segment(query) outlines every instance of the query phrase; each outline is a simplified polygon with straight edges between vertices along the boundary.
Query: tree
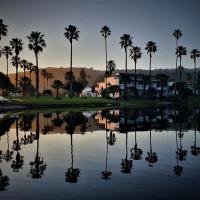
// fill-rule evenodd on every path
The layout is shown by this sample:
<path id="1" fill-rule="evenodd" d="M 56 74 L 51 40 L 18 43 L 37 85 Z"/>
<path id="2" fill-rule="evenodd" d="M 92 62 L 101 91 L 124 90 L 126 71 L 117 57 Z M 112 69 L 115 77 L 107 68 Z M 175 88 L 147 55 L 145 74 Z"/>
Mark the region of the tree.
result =
<path id="1" fill-rule="evenodd" d="M 163 90 L 166 85 L 167 87 L 167 82 L 169 78 L 166 74 L 157 74 L 156 76 L 160 82 L 161 88 L 160 98 L 163 98 Z"/>
<path id="2" fill-rule="evenodd" d="M 4 46 L 2 50 L 0 52 L 0 56 L 3 55 L 5 55 L 7 63 L 7 77 L 8 75 L 8 62 L 9 56 L 13 55 L 12 54 L 12 48 L 11 50 L 10 46 Z"/>
<path id="3" fill-rule="evenodd" d="M 36 67 L 37 65 L 36 71 L 37 69 L 36 74 L 36 83 L 37 97 L 39 97 L 39 74 L 38 57 L 39 53 L 43 51 L 43 47 L 44 48 L 47 46 L 44 39 L 44 34 L 41 34 L 41 32 L 33 31 L 32 31 L 28 37 L 27 35 L 27 38 L 29 41 L 28 47 L 29 49 L 34 51 L 35 56 L 36 60 Z"/>
<path id="4" fill-rule="evenodd" d="M 6 36 L 7 34 L 7 33 L 8 29 L 7 31 L 8 26 L 3 23 L 3 19 L 0 19 L 0 42 L 2 37 L 2 36 Z"/>
<path id="5" fill-rule="evenodd" d="M 179 40 L 182 36 L 183 35 L 181 30 L 177 29 L 173 32 L 173 35 L 176 39 L 176 49 L 177 49 L 179 45 L 178 42 Z M 178 56 L 176 56 L 176 70 L 177 68 Z"/>
<path id="6" fill-rule="evenodd" d="M 45 84 L 46 77 L 47 75 L 47 71 L 44 69 L 41 70 L 41 75 L 43 76 L 44 80 L 44 91 L 46 89 Z"/>
<path id="7" fill-rule="evenodd" d="M 49 79 L 53 79 L 53 74 L 49 72 L 48 71 L 46 75 L 47 85 L 47 91 L 48 89 L 48 81 Z"/>
<path id="8" fill-rule="evenodd" d="M 107 57 L 107 38 L 110 34 L 111 36 L 111 31 L 109 27 L 105 25 L 105 26 L 102 27 L 100 31 L 100 34 L 101 32 L 103 39 L 104 37 L 105 45 L 105 53 L 106 57 L 105 58 L 106 70 L 105 74 L 106 84 L 106 89 L 107 87 L 107 66 L 108 62 Z"/>
<path id="9" fill-rule="evenodd" d="M 179 57 L 180 64 L 177 68 L 177 69 L 179 72 L 179 82 L 183 81 L 182 80 L 182 72 L 184 68 L 183 69 L 182 62 L 182 56 L 187 55 L 187 52 L 186 47 L 180 46 L 176 49 L 176 53 L 177 57 Z"/>
<path id="10" fill-rule="evenodd" d="M 120 87 L 117 85 L 112 85 L 108 88 L 107 88 L 109 95 L 111 93 L 114 99 L 115 96 L 115 92 L 116 93 L 120 92 Z"/>
<path id="11" fill-rule="evenodd" d="M 143 85 L 143 96 L 146 96 L 146 86 L 148 85 L 149 81 L 149 76 L 147 75 L 142 75 Z"/>
<path id="12" fill-rule="evenodd" d="M 66 31 L 64 34 L 65 38 L 69 40 L 70 44 L 70 51 L 71 49 L 70 58 L 70 72 L 69 81 L 70 87 L 69 94 L 71 98 L 72 96 L 72 92 L 73 94 L 72 87 L 73 76 L 72 67 L 72 44 L 73 40 L 74 40 L 78 41 L 79 37 L 79 31 L 76 26 L 70 25 L 69 26 L 65 28 L 65 32 Z"/>
<path id="13" fill-rule="evenodd" d="M 197 83 L 196 78 L 197 74 L 196 63 L 196 59 L 200 57 L 200 51 L 197 49 L 193 49 L 191 52 L 191 59 L 193 59 L 194 63 L 194 79 L 193 84 L 194 90 L 194 94 L 196 97 L 196 91 Z"/>
<path id="14" fill-rule="evenodd" d="M 156 54 L 154 53 L 157 51 L 157 47 L 155 42 L 151 41 L 149 41 L 146 45 L 145 50 L 147 50 L 147 54 L 149 54 L 150 58 L 149 73 L 149 88 L 151 88 L 151 67 L 152 53 Z"/>
<path id="15" fill-rule="evenodd" d="M 135 65 L 135 74 L 134 85 L 136 89 L 136 79 L 137 81 L 136 74 L 136 67 L 137 61 L 140 57 L 141 59 L 142 51 L 141 53 L 141 48 L 136 46 L 133 46 L 130 50 L 130 56 L 132 60 L 133 58 Z"/>
<path id="16" fill-rule="evenodd" d="M 15 52 L 15 58 L 16 74 L 16 91 L 18 88 L 18 72 L 19 58 L 19 54 L 23 49 L 23 45 L 22 40 L 17 38 L 13 38 L 10 42 L 11 49 L 12 48 Z"/>
<path id="17" fill-rule="evenodd" d="M 2 89 L 3 96 L 4 95 L 5 95 L 11 91 L 11 89 L 12 91 L 14 87 L 10 80 L 6 75 L 1 72 L 0 73 L 0 89 Z"/>
<path id="18" fill-rule="evenodd" d="M 53 85 L 52 83 L 52 88 L 56 89 L 56 98 L 58 98 L 59 94 L 59 89 L 63 88 L 63 83 L 59 80 L 54 80 Z"/>
<path id="19" fill-rule="evenodd" d="M 116 67 L 115 61 L 111 60 L 109 60 L 107 64 L 106 77 L 109 76 L 111 76 L 114 71 L 115 71 Z"/>
<path id="20" fill-rule="evenodd" d="M 70 85 L 70 81 L 69 83 L 68 81 L 64 88 L 69 91 L 69 95 L 70 93 L 70 87 L 72 89 L 73 93 L 73 95 L 78 96 L 79 96 L 82 91 L 84 88 L 83 84 L 79 81 L 75 80 L 74 79 Z"/>
<path id="21" fill-rule="evenodd" d="M 87 75 L 84 69 L 85 68 L 81 68 L 79 81 L 83 84 L 84 88 L 88 85 L 88 81 L 86 79 Z"/>
<path id="22" fill-rule="evenodd" d="M 19 84 L 18 82 L 20 89 L 21 90 L 23 90 L 23 96 L 28 96 L 26 95 L 30 94 L 30 92 L 34 90 L 34 88 L 32 84 L 30 79 L 28 77 L 24 76 L 23 78 L 22 76 L 19 80 Z"/>
<path id="23" fill-rule="evenodd" d="M 28 61 L 24 59 L 20 61 L 20 66 L 22 67 L 23 71 L 23 79 L 24 83 L 27 83 L 25 81 L 25 72 L 27 68 L 28 70 Z M 23 96 L 25 96 L 25 89 L 26 85 L 24 84 L 23 85 Z"/>
<path id="24" fill-rule="evenodd" d="M 33 63 L 29 62 L 28 63 L 29 74 L 29 78 L 32 82 L 32 77 L 31 77 L 33 70 L 34 72 L 34 67 Z"/>
<path id="25" fill-rule="evenodd" d="M 124 35 L 120 37 L 120 42 L 121 48 L 124 48 L 125 52 L 125 73 L 124 88 L 124 98 L 126 98 L 127 81 L 127 48 L 130 47 L 131 47 L 132 43 L 132 38 L 131 36 L 127 34 L 122 34 Z"/>

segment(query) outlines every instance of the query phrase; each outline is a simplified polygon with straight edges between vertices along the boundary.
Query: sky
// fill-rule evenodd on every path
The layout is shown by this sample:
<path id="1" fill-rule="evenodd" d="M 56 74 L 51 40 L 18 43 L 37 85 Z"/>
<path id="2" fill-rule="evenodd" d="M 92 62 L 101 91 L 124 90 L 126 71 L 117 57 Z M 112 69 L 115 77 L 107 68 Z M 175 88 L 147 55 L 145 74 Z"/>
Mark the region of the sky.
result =
<path id="1" fill-rule="evenodd" d="M 104 41 L 100 32 L 101 27 L 105 25 L 109 26 L 111 30 L 111 36 L 108 37 L 108 59 L 116 61 L 117 69 L 124 69 L 125 58 L 124 49 L 121 49 L 119 42 L 120 38 L 123 34 L 130 34 L 133 39 L 133 45 L 141 47 L 143 53 L 142 57 L 138 62 L 138 69 L 149 69 L 149 57 L 146 52 L 145 46 L 148 41 L 152 41 L 156 42 L 158 50 L 152 59 L 152 69 L 163 68 L 175 68 L 175 39 L 172 32 L 177 29 L 183 30 L 183 36 L 180 40 L 180 45 L 185 46 L 188 51 L 188 55 L 183 57 L 183 67 L 192 68 L 193 64 L 189 54 L 192 49 L 196 48 L 200 48 L 200 28 L 199 24 L 200 14 L 199 10 L 200 6 L 200 1 L 196 0 L 99 0 L 5 0 L 0 0 L 0 18 L 4 20 L 4 24 L 8 25 L 8 35 L 0 40 L 0 46 L 9 45 L 9 41 L 13 38 L 18 38 L 22 39 L 24 45 L 23 50 L 20 54 L 21 58 L 35 63 L 34 53 L 28 49 L 28 41 L 26 37 L 32 31 L 39 31 L 45 35 L 45 39 L 47 46 L 39 57 L 39 65 L 41 68 L 48 67 L 69 67 L 70 63 L 70 46 L 69 42 L 64 36 L 64 28 L 71 24 L 76 26 L 80 32 L 79 40 L 73 43 L 73 67 L 85 67 L 103 70 L 105 67 L 105 62 Z M 0 57 L 0 71 L 6 73 L 6 62 L 5 57 Z M 133 60 L 128 59 L 128 69 L 133 69 L 134 65 Z M 9 73 L 15 72 L 15 68 L 10 64 Z"/>

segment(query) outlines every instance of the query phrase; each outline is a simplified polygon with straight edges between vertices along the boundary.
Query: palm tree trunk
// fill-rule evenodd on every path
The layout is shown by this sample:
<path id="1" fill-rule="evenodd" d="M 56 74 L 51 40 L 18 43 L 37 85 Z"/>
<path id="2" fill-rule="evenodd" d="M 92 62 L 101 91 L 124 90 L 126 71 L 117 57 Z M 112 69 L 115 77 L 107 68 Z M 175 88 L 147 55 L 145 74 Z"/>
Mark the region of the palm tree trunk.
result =
<path id="1" fill-rule="evenodd" d="M 23 85 L 23 96 L 25 96 L 25 67 L 23 67 L 23 78 L 24 76 Z"/>
<path id="2" fill-rule="evenodd" d="M 106 81 L 105 87 L 107 90 L 107 45 L 106 36 L 105 38 L 105 47 L 106 61 L 106 68 L 105 72 L 106 70 L 105 83 Z"/>
<path id="3" fill-rule="evenodd" d="M 73 170 L 73 139 L 72 134 L 70 134 L 71 138 L 71 167 Z"/>
<path id="4" fill-rule="evenodd" d="M 179 75 L 179 79 L 180 83 L 182 79 L 182 72 L 181 59 L 182 59 L 180 55 L 180 66 Z"/>
<path id="5" fill-rule="evenodd" d="M 152 55 L 150 51 L 150 64 L 149 77 L 149 91 L 151 87 L 151 61 Z"/>
<path id="6" fill-rule="evenodd" d="M 39 54 L 35 53 L 36 61 L 37 70 L 36 71 L 36 87 L 37 93 L 37 97 L 39 97 L 39 73 L 38 60 L 38 55 Z"/>
<path id="7" fill-rule="evenodd" d="M 44 91 L 46 89 L 45 84 L 45 80 L 46 82 L 45 74 L 44 77 Z"/>
<path id="8" fill-rule="evenodd" d="M 46 79 L 47 81 L 47 91 L 48 89 L 48 78 Z"/>
<path id="9" fill-rule="evenodd" d="M 194 96 L 196 96 L 196 58 L 194 58 Z"/>
<path id="10" fill-rule="evenodd" d="M 137 88 L 136 85 L 136 59 L 135 61 L 135 80 L 134 81 L 135 91 L 135 93 Z M 136 93 L 134 95 L 136 98 Z"/>
<path id="11" fill-rule="evenodd" d="M 127 88 L 127 48 L 125 48 L 125 74 L 124 87 L 124 96 L 125 100 L 127 96 L 127 90 L 126 92 Z"/>
<path id="12" fill-rule="evenodd" d="M 69 75 L 73 76 L 72 73 L 72 39 L 70 42 L 71 46 L 71 50 L 70 61 L 70 70 L 71 74 Z M 70 77 L 69 85 L 70 84 L 69 96 L 72 97 L 72 77 Z"/>
<path id="13" fill-rule="evenodd" d="M 7 78 L 8 76 L 8 56 L 6 56 L 7 64 Z"/>
<path id="14" fill-rule="evenodd" d="M 15 63 L 16 61 L 16 90 L 18 93 L 18 58 L 17 55 L 15 59 L 16 59 Z"/>
<path id="15" fill-rule="evenodd" d="M 56 97 L 58 97 L 59 90 L 57 86 Z"/>

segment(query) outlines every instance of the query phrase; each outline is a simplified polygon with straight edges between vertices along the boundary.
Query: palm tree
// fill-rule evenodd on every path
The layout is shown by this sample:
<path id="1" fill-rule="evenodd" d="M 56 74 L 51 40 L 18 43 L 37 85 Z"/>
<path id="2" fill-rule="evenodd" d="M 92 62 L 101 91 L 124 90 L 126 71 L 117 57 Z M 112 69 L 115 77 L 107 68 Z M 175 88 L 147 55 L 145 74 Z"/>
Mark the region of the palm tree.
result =
<path id="1" fill-rule="evenodd" d="M 45 84 L 45 80 L 47 75 L 47 71 L 44 69 L 41 70 L 41 75 L 43 76 L 44 80 L 44 91 L 46 89 Z"/>
<path id="2" fill-rule="evenodd" d="M 6 36 L 7 34 L 7 30 L 8 32 L 7 28 L 8 26 L 4 24 L 3 23 L 3 19 L 0 19 L 0 42 L 2 37 L 2 36 Z"/>
<path id="3" fill-rule="evenodd" d="M 124 98 L 126 98 L 127 81 L 127 48 L 130 47 L 131 47 L 132 43 L 132 38 L 131 36 L 127 34 L 122 34 L 124 35 L 120 37 L 121 42 L 120 40 L 121 49 L 122 48 L 126 49 L 125 50 L 125 73 L 124 88 Z"/>
<path id="4" fill-rule="evenodd" d="M 196 97 L 196 83 L 197 85 L 196 80 L 196 76 L 197 72 L 196 67 L 196 59 L 200 57 L 200 51 L 197 49 L 193 49 L 191 52 L 191 59 L 193 59 L 194 63 L 194 80 L 193 84 L 194 90 L 194 94 Z"/>
<path id="5" fill-rule="evenodd" d="M 37 97 L 39 97 L 39 74 L 38 57 L 39 53 L 43 51 L 43 47 L 44 48 L 47 46 L 44 39 L 44 34 L 41 34 L 41 32 L 33 31 L 32 31 L 29 36 L 27 36 L 28 41 L 29 39 L 29 43 L 28 45 L 29 49 L 34 51 L 35 56 L 36 60 L 37 71 L 36 72 L 36 83 Z"/>
<path id="6" fill-rule="evenodd" d="M 19 61 L 18 63 L 19 59 L 18 58 L 19 54 L 23 49 L 23 45 L 22 40 L 17 38 L 13 38 L 10 42 L 11 49 L 12 48 L 15 52 L 15 58 L 16 74 L 16 89 L 18 89 L 18 67 Z"/>
<path id="7" fill-rule="evenodd" d="M 147 50 L 147 54 L 149 54 L 150 58 L 150 64 L 149 68 L 150 66 L 149 71 L 149 90 L 151 87 L 151 65 L 152 53 L 155 53 L 157 51 L 157 47 L 155 42 L 151 41 L 149 41 L 146 45 L 145 50 Z"/>
<path id="8" fill-rule="evenodd" d="M 47 84 L 47 90 L 48 88 L 48 81 L 49 79 L 53 79 L 53 74 L 48 72 L 47 72 L 46 76 Z"/>
<path id="9" fill-rule="evenodd" d="M 176 49 L 176 53 L 177 57 L 179 57 L 180 64 L 177 68 L 177 69 L 179 72 L 179 82 L 181 82 L 182 78 L 182 72 L 183 68 L 182 63 L 182 56 L 187 55 L 187 52 L 186 47 L 180 46 Z"/>
<path id="10" fill-rule="evenodd" d="M 115 61 L 111 60 L 109 60 L 107 64 L 106 77 L 107 80 L 107 76 L 111 76 L 114 71 L 115 71 L 116 67 Z"/>
<path id="11" fill-rule="evenodd" d="M 31 77 L 33 70 L 34 72 L 34 67 L 33 63 L 29 62 L 28 63 L 29 74 L 29 78 L 32 82 L 32 77 Z"/>
<path id="12" fill-rule="evenodd" d="M 60 90 L 63 86 L 63 83 L 59 80 L 54 80 L 53 85 L 52 83 L 52 88 L 56 89 L 56 98 L 58 98 L 59 94 L 59 88 Z"/>
<path id="13" fill-rule="evenodd" d="M 135 65 L 135 76 L 134 85 L 136 89 L 136 79 L 137 81 L 136 76 L 136 67 L 137 61 L 140 57 L 141 59 L 142 51 L 141 53 L 141 48 L 136 46 L 133 46 L 130 50 L 130 56 L 132 60 L 133 58 Z"/>
<path id="14" fill-rule="evenodd" d="M 182 36 L 183 35 L 181 30 L 177 29 L 173 32 L 173 35 L 176 39 L 176 49 L 177 49 L 179 45 L 178 42 L 178 41 Z M 177 68 L 178 56 L 176 56 L 176 70 Z"/>
<path id="15" fill-rule="evenodd" d="M 72 44 L 73 40 L 74 40 L 78 41 L 79 37 L 79 31 L 76 26 L 72 25 L 69 25 L 69 26 L 65 28 L 65 32 L 66 31 L 64 34 L 65 38 L 69 40 L 70 44 L 71 53 L 70 54 L 70 74 L 69 78 L 70 88 L 70 97 L 72 97 L 72 82 L 73 78 L 72 65 Z"/>
<path id="16" fill-rule="evenodd" d="M 7 77 L 8 75 L 8 60 L 10 55 L 11 57 L 12 53 L 12 48 L 11 50 L 10 46 L 4 46 L 4 48 L 0 51 L 0 55 L 5 55 L 7 62 Z"/>
<path id="17" fill-rule="evenodd" d="M 105 47 L 106 61 L 105 59 L 106 63 L 105 61 L 106 65 L 106 70 L 105 74 L 106 84 L 106 89 L 107 87 L 107 63 L 108 65 L 107 56 L 107 38 L 110 34 L 111 36 L 111 31 L 109 27 L 105 25 L 105 26 L 102 27 L 100 31 L 100 34 L 101 32 L 103 39 L 104 37 L 105 43 Z"/>

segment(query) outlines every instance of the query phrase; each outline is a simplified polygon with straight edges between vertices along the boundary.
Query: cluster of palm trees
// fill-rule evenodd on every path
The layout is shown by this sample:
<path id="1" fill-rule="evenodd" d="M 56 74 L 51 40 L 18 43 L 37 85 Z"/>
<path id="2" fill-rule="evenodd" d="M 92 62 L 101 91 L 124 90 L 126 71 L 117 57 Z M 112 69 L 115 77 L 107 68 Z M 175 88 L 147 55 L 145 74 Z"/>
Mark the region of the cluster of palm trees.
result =
<path id="1" fill-rule="evenodd" d="M 38 59 L 39 53 L 43 51 L 43 50 L 46 46 L 45 40 L 44 39 L 44 35 L 37 31 L 32 31 L 29 36 L 25 37 L 28 39 L 29 45 L 28 43 L 28 48 L 32 51 L 33 51 L 35 56 L 36 62 L 35 66 L 33 68 L 33 65 L 29 63 L 30 71 L 30 77 L 32 71 L 35 71 L 36 75 L 36 84 L 37 96 L 39 96 L 39 70 Z M 10 45 L 5 46 L 1 51 L 1 54 L 3 54 L 6 56 L 7 62 L 7 76 L 8 74 L 8 60 L 9 56 L 14 55 L 12 58 L 13 64 L 15 64 L 16 70 L 16 88 L 18 91 L 18 68 L 20 63 L 24 70 L 24 75 L 28 65 L 26 61 L 20 62 L 19 55 L 23 49 L 23 43 L 21 39 L 17 38 L 13 38 L 10 42 Z M 2 19 L 0 19 L 0 41 L 2 36 L 6 36 L 8 31 L 8 26 L 4 24 Z"/>
<path id="2" fill-rule="evenodd" d="M 124 49 L 125 53 L 125 65 L 124 88 L 124 97 L 128 96 L 127 95 L 128 71 L 127 67 L 128 49 L 130 58 L 134 61 L 134 69 L 135 77 L 134 84 L 136 89 L 137 64 L 138 60 L 142 57 L 142 52 L 140 47 L 133 45 L 133 38 L 128 34 L 123 34 L 120 38 L 120 46 Z M 35 70 L 36 78 L 36 86 L 37 96 L 39 96 L 39 68 L 38 59 L 39 55 L 43 50 L 47 46 L 44 39 L 44 35 L 40 32 L 36 31 L 32 31 L 29 36 L 26 37 L 29 43 L 28 46 L 29 49 L 34 52 L 35 58 L 35 65 L 31 64 L 29 67 L 30 73 L 30 79 L 31 77 L 31 72 Z M 13 55 L 12 61 L 16 68 L 16 89 L 18 86 L 18 69 L 19 65 L 23 66 L 24 71 L 29 68 L 25 62 L 20 64 L 19 56 L 23 48 L 23 43 L 21 39 L 17 38 L 13 38 L 10 42 L 10 45 L 2 48 L 0 55 L 5 55 L 7 62 L 7 76 L 8 74 L 8 63 L 9 57 Z M 69 40 L 70 46 L 70 70 L 66 76 L 69 82 L 69 96 L 73 96 L 73 90 L 72 83 L 75 78 L 73 74 L 72 66 L 73 44 L 73 40 L 78 41 L 80 32 L 75 25 L 69 25 L 65 30 L 64 35 L 67 40 Z M 179 71 L 179 82 L 183 81 L 182 80 L 182 73 L 183 69 L 182 62 L 183 56 L 187 55 L 186 47 L 179 45 L 179 39 L 183 36 L 182 31 L 177 29 L 173 34 L 176 39 L 176 70 Z M 106 66 L 105 71 L 106 89 L 107 87 L 107 77 L 110 76 L 117 66 L 113 60 L 108 61 L 107 40 L 111 33 L 111 29 L 106 25 L 101 28 L 100 33 L 101 33 L 105 43 L 105 64 Z M 149 90 L 151 90 L 151 82 L 152 60 L 152 56 L 156 53 L 157 49 L 156 43 L 152 41 L 147 41 L 145 49 L 148 55 L 149 53 L 149 76 L 148 78 Z M 196 96 L 196 89 L 197 85 L 196 76 L 197 71 L 196 62 L 198 57 L 200 57 L 200 52 L 198 49 L 194 49 L 190 52 L 191 54 L 191 58 L 194 62 L 194 80 L 193 82 L 194 92 Z M 4 24 L 2 19 L 0 19 L 0 39 L 7 35 L 8 26 Z M 46 80 L 51 79 L 52 76 L 43 70 L 42 75 Z"/>
<path id="3" fill-rule="evenodd" d="M 48 70 L 42 69 L 41 72 L 42 77 L 43 75 L 44 81 L 44 92 L 47 88 L 48 91 L 48 83 L 49 79 L 53 79 L 53 74 L 52 73 L 47 71 Z M 45 85 L 45 81 L 46 79 L 46 83 Z M 47 87 L 45 87 L 46 84 Z"/>

